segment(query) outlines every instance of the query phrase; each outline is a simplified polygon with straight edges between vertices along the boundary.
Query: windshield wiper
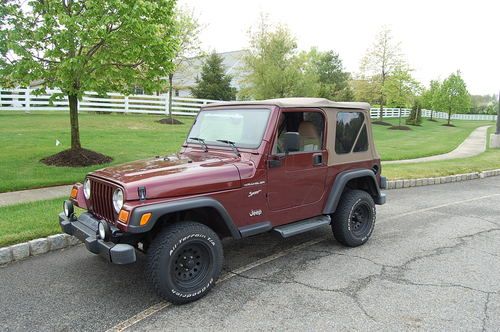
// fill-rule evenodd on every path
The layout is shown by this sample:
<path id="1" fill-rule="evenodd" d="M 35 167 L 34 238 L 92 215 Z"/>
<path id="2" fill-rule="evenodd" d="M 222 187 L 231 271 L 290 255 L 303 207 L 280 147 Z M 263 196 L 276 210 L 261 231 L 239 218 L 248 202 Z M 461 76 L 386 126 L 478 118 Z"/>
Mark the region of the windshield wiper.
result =
<path id="1" fill-rule="evenodd" d="M 189 137 L 188 139 L 200 142 L 201 144 L 204 148 L 204 152 L 208 152 L 208 148 L 207 144 L 206 144 L 204 139 L 196 137 Z"/>
<path id="2" fill-rule="evenodd" d="M 224 143 L 230 145 L 232 148 L 234 153 L 239 157 L 241 157 L 241 155 L 237 147 L 236 148 L 235 142 L 227 140 L 216 140 L 216 141 Z"/>

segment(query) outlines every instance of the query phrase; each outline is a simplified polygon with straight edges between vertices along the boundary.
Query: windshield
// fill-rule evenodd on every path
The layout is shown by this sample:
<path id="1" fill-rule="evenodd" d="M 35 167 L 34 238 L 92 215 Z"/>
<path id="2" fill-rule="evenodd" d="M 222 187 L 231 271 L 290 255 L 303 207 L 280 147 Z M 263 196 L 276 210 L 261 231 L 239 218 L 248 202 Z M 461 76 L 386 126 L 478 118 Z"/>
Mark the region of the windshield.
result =
<path id="1" fill-rule="evenodd" d="M 217 141 L 224 140 L 234 142 L 235 146 L 242 148 L 255 148 L 259 147 L 266 127 L 270 112 L 268 109 L 226 109 L 222 110 L 201 111 L 196 120 L 188 136 L 187 142 L 190 143 L 200 144 L 199 140 L 191 139 L 195 138 L 204 140 L 206 144 L 223 146 L 228 145 Z"/>

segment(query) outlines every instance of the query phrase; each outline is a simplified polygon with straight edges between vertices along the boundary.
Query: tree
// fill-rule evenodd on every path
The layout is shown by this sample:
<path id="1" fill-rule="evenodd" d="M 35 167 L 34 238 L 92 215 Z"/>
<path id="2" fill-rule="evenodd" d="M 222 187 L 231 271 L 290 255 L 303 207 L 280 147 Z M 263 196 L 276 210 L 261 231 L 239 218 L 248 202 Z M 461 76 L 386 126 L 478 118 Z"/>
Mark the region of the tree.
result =
<path id="1" fill-rule="evenodd" d="M 192 94 L 197 98 L 220 100 L 235 100 L 236 96 L 236 90 L 231 84 L 232 76 L 225 74 L 225 70 L 222 57 L 213 51 L 208 57 L 203 64 L 201 74 L 201 78 L 197 77 L 196 80 L 196 86 L 192 87 L 191 90 Z"/>
<path id="2" fill-rule="evenodd" d="M 399 127 L 401 127 L 401 109 L 404 107 L 410 107 L 414 103 L 415 97 L 419 89 L 419 84 L 411 75 L 410 70 L 406 67 L 399 66 L 395 68 L 391 75 L 384 84 L 384 95 L 386 96 L 388 104 L 399 108 Z"/>
<path id="3" fill-rule="evenodd" d="M 304 62 L 304 57 L 299 57 L 297 53 L 297 47 L 296 40 L 285 26 L 279 26 L 272 30 L 265 22 L 267 18 L 262 16 L 261 23 L 256 32 L 250 33 L 250 45 L 249 52 L 244 58 L 247 75 L 245 82 L 247 85 L 243 93 L 256 99 L 278 98 L 295 96 L 303 93 L 303 80 L 302 69 Z"/>
<path id="4" fill-rule="evenodd" d="M 320 97 L 340 101 L 351 101 L 354 97 L 353 91 L 349 85 L 350 74 L 346 72 L 345 73 L 342 61 L 339 55 L 333 51 L 319 52 L 315 49 L 312 49 L 309 56 L 312 62 L 319 86 L 318 87 L 317 96 Z"/>
<path id="5" fill-rule="evenodd" d="M 440 94 L 441 84 L 440 82 L 436 80 L 432 80 L 430 83 L 430 88 L 425 90 L 422 95 L 422 101 L 423 107 L 431 109 L 431 114 L 430 121 L 434 121 L 433 116 L 434 111 L 439 111 L 441 106 L 440 103 Z"/>
<path id="6" fill-rule="evenodd" d="M 414 100 L 413 105 L 411 112 L 409 116 L 406 120 L 406 124 L 410 125 L 417 126 L 421 125 L 422 121 L 421 116 L 422 105 L 421 100 L 421 96 L 417 96 Z"/>
<path id="7" fill-rule="evenodd" d="M 380 90 L 380 80 L 376 77 L 366 77 L 360 76 L 350 82 L 353 89 L 354 95 L 354 99 L 356 100 L 368 102 L 372 104 L 379 102 Z"/>
<path id="8" fill-rule="evenodd" d="M 385 87 L 387 80 L 396 68 L 403 66 L 404 62 L 402 59 L 400 47 L 400 43 L 394 42 L 391 31 L 388 27 L 384 27 L 378 34 L 374 43 L 370 49 L 366 53 L 361 62 L 361 68 L 362 77 L 367 78 L 376 79 L 377 81 L 376 87 L 380 105 L 380 121 L 383 121 L 383 108 L 386 102 Z"/>
<path id="9" fill-rule="evenodd" d="M 441 86 L 438 99 L 440 104 L 444 110 L 446 110 L 448 114 L 448 118 L 447 125 L 450 126 L 451 124 L 451 117 L 453 113 L 465 112 L 469 109 L 471 104 L 470 95 L 468 91 L 465 83 L 461 76 L 459 71 L 455 72 L 457 73 L 452 73 L 448 78 L 444 80 Z"/>
<path id="10" fill-rule="evenodd" d="M 173 78 L 176 71 L 182 70 L 189 58 L 197 55 L 200 51 L 200 46 L 199 35 L 201 27 L 197 19 L 194 17 L 193 12 L 186 9 L 182 9 L 177 12 L 175 19 L 175 32 L 174 37 L 177 42 L 178 46 L 174 51 L 174 55 L 170 63 L 171 70 L 168 75 L 168 79 L 169 85 L 168 84 L 169 94 L 168 104 L 169 116 L 168 121 L 163 121 L 160 123 L 168 123 L 170 124 L 181 123 L 177 120 L 173 119 L 172 110 L 173 84 Z"/>
<path id="11" fill-rule="evenodd" d="M 134 85 L 139 85 L 152 92 L 158 87 L 160 77 L 168 75 L 172 69 L 172 62 L 177 46 L 177 40 L 171 37 L 175 34 L 174 13 L 175 0 L 94 0 L 90 1 L 62 0 L 25 1 L 13 0 L 0 3 L 0 18 L 2 25 L 0 32 L 0 49 L 2 61 L 0 68 L 0 84 L 20 85 L 27 86 L 34 80 L 43 81 L 43 88 L 59 88 L 69 101 L 71 132 L 71 150 L 81 150 L 78 117 L 78 99 L 82 97 L 85 91 L 95 91 L 101 94 L 111 91 L 129 93 Z"/>

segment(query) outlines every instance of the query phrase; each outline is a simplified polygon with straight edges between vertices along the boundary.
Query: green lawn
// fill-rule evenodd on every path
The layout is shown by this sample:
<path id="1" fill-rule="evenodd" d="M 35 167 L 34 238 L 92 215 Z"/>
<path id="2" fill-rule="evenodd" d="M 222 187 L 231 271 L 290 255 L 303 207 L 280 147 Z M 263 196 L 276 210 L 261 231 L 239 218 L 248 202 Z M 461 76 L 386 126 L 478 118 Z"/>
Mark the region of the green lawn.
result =
<path id="1" fill-rule="evenodd" d="M 50 167 L 38 162 L 41 158 L 54 154 L 69 147 L 70 140 L 69 131 L 69 117 L 67 112 L 33 112 L 29 114 L 22 112 L 0 112 L 0 192 L 72 183 L 83 179 L 86 173 L 108 165 L 104 165 L 81 168 Z M 177 151 L 184 140 L 188 130 L 193 121 L 192 117 L 178 117 L 185 124 L 173 126 L 155 123 L 163 116 L 148 115 L 80 113 L 81 142 L 84 147 L 106 154 L 114 158 L 112 165 L 148 157 L 165 154 Z M 374 132 L 377 148 L 383 160 L 394 160 L 420 157 L 449 152 L 461 143 L 475 127 L 482 125 L 486 122 L 472 121 L 456 121 L 457 128 L 444 127 L 437 123 L 424 120 L 424 127 L 412 127 L 413 131 L 392 131 L 383 126 L 374 126 Z M 62 141 L 62 146 L 55 146 L 56 140 Z M 397 119 L 390 120 L 390 122 L 397 123 Z"/>
<path id="2" fill-rule="evenodd" d="M 390 179 L 401 179 L 443 176 L 457 174 L 461 174 L 486 170 L 500 169 L 500 149 L 493 149 L 489 148 L 489 137 L 494 132 L 494 128 L 490 127 L 488 133 L 488 148 L 486 152 L 474 157 L 421 163 L 401 164 L 396 164 L 384 165 L 383 168 L 382 173 Z"/>
<path id="3" fill-rule="evenodd" d="M 0 112 L 0 192 L 72 183 L 76 181 L 81 181 L 87 172 L 107 166 L 103 165 L 81 168 L 59 167 L 50 167 L 38 162 L 42 158 L 66 149 L 70 147 L 69 120 L 68 112 L 49 112 L 25 114 L 24 112 Z M 108 114 L 80 113 L 80 122 L 81 140 L 82 146 L 110 156 L 115 160 L 110 164 L 118 164 L 138 159 L 165 154 L 177 151 L 184 140 L 185 136 L 193 121 L 192 117 L 177 117 L 185 124 L 181 125 L 165 125 L 154 122 L 163 117 L 154 115 Z M 55 146 L 56 140 L 62 141 L 62 146 Z"/>
<path id="4" fill-rule="evenodd" d="M 388 161 L 393 160 L 411 159 L 445 153 L 449 152 L 456 148 L 475 128 L 485 125 L 494 125 L 494 122 L 472 121 L 453 121 L 456 127 L 441 126 L 446 121 L 434 122 L 424 119 L 421 127 L 408 126 L 413 129 L 411 131 L 391 130 L 384 126 L 377 125 L 373 125 L 373 129 L 377 150 L 381 156 L 382 160 Z M 396 124 L 398 123 L 397 119 L 383 120 Z"/>
<path id="5" fill-rule="evenodd" d="M 13 205 L 4 207 L 0 207 L 0 247 L 23 242 L 33 239 L 47 236 L 61 232 L 57 219 L 58 214 L 62 211 L 62 206 L 63 198 Z"/>

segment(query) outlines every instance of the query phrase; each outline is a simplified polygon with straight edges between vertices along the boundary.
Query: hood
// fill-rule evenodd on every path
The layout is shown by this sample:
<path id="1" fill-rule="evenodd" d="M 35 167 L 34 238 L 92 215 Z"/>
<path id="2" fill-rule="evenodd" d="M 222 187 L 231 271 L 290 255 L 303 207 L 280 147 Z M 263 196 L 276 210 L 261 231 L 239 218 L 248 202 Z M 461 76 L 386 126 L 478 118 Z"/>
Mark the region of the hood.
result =
<path id="1" fill-rule="evenodd" d="M 174 197 L 199 194 L 231 189 L 241 187 L 241 181 L 238 169 L 234 164 L 239 158 L 203 153 L 205 154 L 177 155 L 141 160 L 106 168 L 94 172 L 89 175 L 98 177 L 118 184 L 124 188 L 127 200 L 138 200 L 138 187 L 145 187 L 147 199 Z"/>

